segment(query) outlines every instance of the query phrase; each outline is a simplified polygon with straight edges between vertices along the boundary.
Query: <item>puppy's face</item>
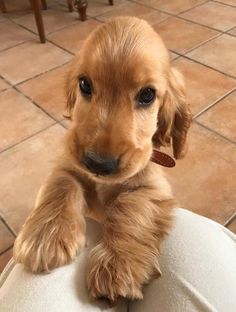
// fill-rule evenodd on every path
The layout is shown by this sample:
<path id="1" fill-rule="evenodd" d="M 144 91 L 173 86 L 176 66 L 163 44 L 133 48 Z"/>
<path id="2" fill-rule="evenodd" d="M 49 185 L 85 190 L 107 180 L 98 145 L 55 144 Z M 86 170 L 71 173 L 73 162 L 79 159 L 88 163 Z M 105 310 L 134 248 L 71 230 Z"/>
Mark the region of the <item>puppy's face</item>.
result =
<path id="1" fill-rule="evenodd" d="M 67 89 L 68 109 L 74 112 L 72 116 L 73 124 L 69 131 L 68 144 L 70 153 L 76 166 L 91 178 L 101 182 L 114 183 L 121 182 L 143 169 L 147 164 L 151 157 L 154 144 L 163 145 L 170 139 L 171 131 L 166 129 L 165 133 L 157 134 L 158 130 L 157 120 L 167 96 L 167 91 L 170 86 L 170 70 L 167 50 L 158 36 L 146 22 L 133 18 L 118 18 L 101 27 L 89 37 L 72 66 L 67 79 Z M 174 118 L 172 108 L 168 108 L 170 118 Z M 162 126 L 167 128 L 173 125 L 166 124 Z M 163 116 L 162 122 L 167 122 L 163 120 L 168 116 Z"/>

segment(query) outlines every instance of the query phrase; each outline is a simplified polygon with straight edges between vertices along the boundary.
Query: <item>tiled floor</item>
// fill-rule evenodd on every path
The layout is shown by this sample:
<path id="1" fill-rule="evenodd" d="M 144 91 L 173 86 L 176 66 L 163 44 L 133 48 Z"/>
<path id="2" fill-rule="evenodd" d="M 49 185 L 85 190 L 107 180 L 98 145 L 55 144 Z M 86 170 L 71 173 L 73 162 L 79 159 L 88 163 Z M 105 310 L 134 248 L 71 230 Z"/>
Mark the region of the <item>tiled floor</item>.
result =
<path id="1" fill-rule="evenodd" d="M 35 196 L 61 146 L 61 141 L 65 133 L 67 124 L 62 115 L 64 103 L 63 79 L 67 64 L 78 51 L 86 36 L 101 23 L 113 16 L 122 15 L 134 15 L 148 20 L 162 36 L 171 52 L 171 58 L 174 66 L 181 70 L 186 78 L 187 92 L 194 116 L 194 121 L 189 138 L 189 151 L 185 159 L 178 162 L 176 168 L 167 170 L 175 193 L 182 206 L 218 221 L 223 224 L 236 212 L 236 28 L 236 0 L 219 0 L 215 1 L 199 0 L 129 0 L 115 0 L 115 6 L 109 6 L 107 0 L 90 0 L 88 11 L 89 19 L 85 22 L 79 21 L 75 12 L 68 14 L 65 0 L 48 0 L 48 10 L 43 12 L 48 42 L 44 45 L 39 43 L 34 20 L 28 0 L 6 0 L 8 13 L 0 16 L 0 200 L 0 272 L 11 256 L 14 239 L 33 205 Z M 236 233 L 236 219 L 228 227 Z"/>

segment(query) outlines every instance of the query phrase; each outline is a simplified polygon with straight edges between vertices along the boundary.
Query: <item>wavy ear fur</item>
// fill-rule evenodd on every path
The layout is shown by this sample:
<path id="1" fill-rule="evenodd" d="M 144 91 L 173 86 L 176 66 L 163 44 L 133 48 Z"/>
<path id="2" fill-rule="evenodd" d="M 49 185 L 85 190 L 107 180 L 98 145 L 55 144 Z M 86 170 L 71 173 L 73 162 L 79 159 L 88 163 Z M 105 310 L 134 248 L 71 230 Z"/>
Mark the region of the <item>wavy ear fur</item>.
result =
<path id="1" fill-rule="evenodd" d="M 72 62 L 68 72 L 65 78 L 65 86 L 66 104 L 66 110 L 68 115 L 71 116 L 76 102 L 78 85 L 78 81 L 77 72 L 75 64 L 75 62 Z"/>
<path id="2" fill-rule="evenodd" d="M 185 91 L 184 81 L 182 76 L 176 69 L 172 68 L 169 74 L 167 91 L 164 96 L 164 99 L 159 111 L 158 115 L 157 130 L 153 137 L 153 141 L 154 145 L 163 146 L 169 146 L 172 142 L 174 157 L 177 159 L 183 157 L 186 151 L 186 143 L 187 133 L 190 126 L 192 120 L 192 116 L 189 105 L 186 100 Z"/>

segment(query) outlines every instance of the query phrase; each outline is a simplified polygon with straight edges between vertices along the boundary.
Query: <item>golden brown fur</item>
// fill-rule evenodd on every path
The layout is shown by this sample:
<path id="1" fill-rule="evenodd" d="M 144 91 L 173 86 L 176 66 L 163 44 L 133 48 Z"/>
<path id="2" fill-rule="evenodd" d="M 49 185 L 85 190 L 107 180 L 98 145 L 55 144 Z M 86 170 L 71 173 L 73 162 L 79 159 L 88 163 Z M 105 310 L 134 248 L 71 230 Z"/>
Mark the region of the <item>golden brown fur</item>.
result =
<path id="1" fill-rule="evenodd" d="M 161 39 L 145 21 L 134 18 L 115 18 L 101 27 L 90 35 L 72 64 L 66 80 L 67 108 L 72 116 L 72 125 L 66 138 L 65 151 L 46 184 L 39 202 L 26 222 L 15 243 L 14 254 L 16 261 L 23 263 L 34 272 L 48 271 L 58 266 L 68 263 L 75 258 L 77 252 L 85 245 L 85 214 L 99 219 L 102 225 L 102 239 L 92 251 L 88 266 L 87 283 L 92 295 L 96 297 L 106 297 L 113 301 L 120 296 L 131 298 L 142 298 L 142 286 L 160 273 L 158 258 L 161 242 L 170 229 L 172 218 L 172 209 L 175 205 L 171 190 L 160 167 L 150 162 L 153 146 L 158 147 L 172 143 L 175 159 L 182 157 L 185 150 L 187 133 L 191 120 L 191 115 L 185 98 L 184 87 L 181 75 L 170 67 L 168 53 Z M 88 151 L 94 151 L 98 154 L 107 154 L 120 156 L 119 169 L 116 173 L 108 175 L 97 175 L 90 172 L 83 163 L 83 156 Z M 150 107 L 144 109 L 136 108 L 135 97 L 139 89 L 151 84 L 157 91 L 157 97 Z M 90 100 L 81 95 L 78 86 L 79 75 L 87 75 L 94 84 L 94 93 Z"/>

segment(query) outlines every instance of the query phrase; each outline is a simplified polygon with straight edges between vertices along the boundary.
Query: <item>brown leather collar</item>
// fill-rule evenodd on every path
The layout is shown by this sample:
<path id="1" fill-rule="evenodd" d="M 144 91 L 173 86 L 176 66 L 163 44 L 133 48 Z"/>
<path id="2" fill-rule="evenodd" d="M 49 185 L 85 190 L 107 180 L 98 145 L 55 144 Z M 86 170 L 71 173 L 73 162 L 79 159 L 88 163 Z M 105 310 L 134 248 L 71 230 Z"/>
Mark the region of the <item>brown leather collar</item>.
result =
<path id="1" fill-rule="evenodd" d="M 154 149 L 153 151 L 153 155 L 152 156 L 151 161 L 155 162 L 155 163 L 165 167 L 170 167 L 170 168 L 175 166 L 175 160 L 170 156 L 169 155 L 162 152 L 158 150 Z"/>

